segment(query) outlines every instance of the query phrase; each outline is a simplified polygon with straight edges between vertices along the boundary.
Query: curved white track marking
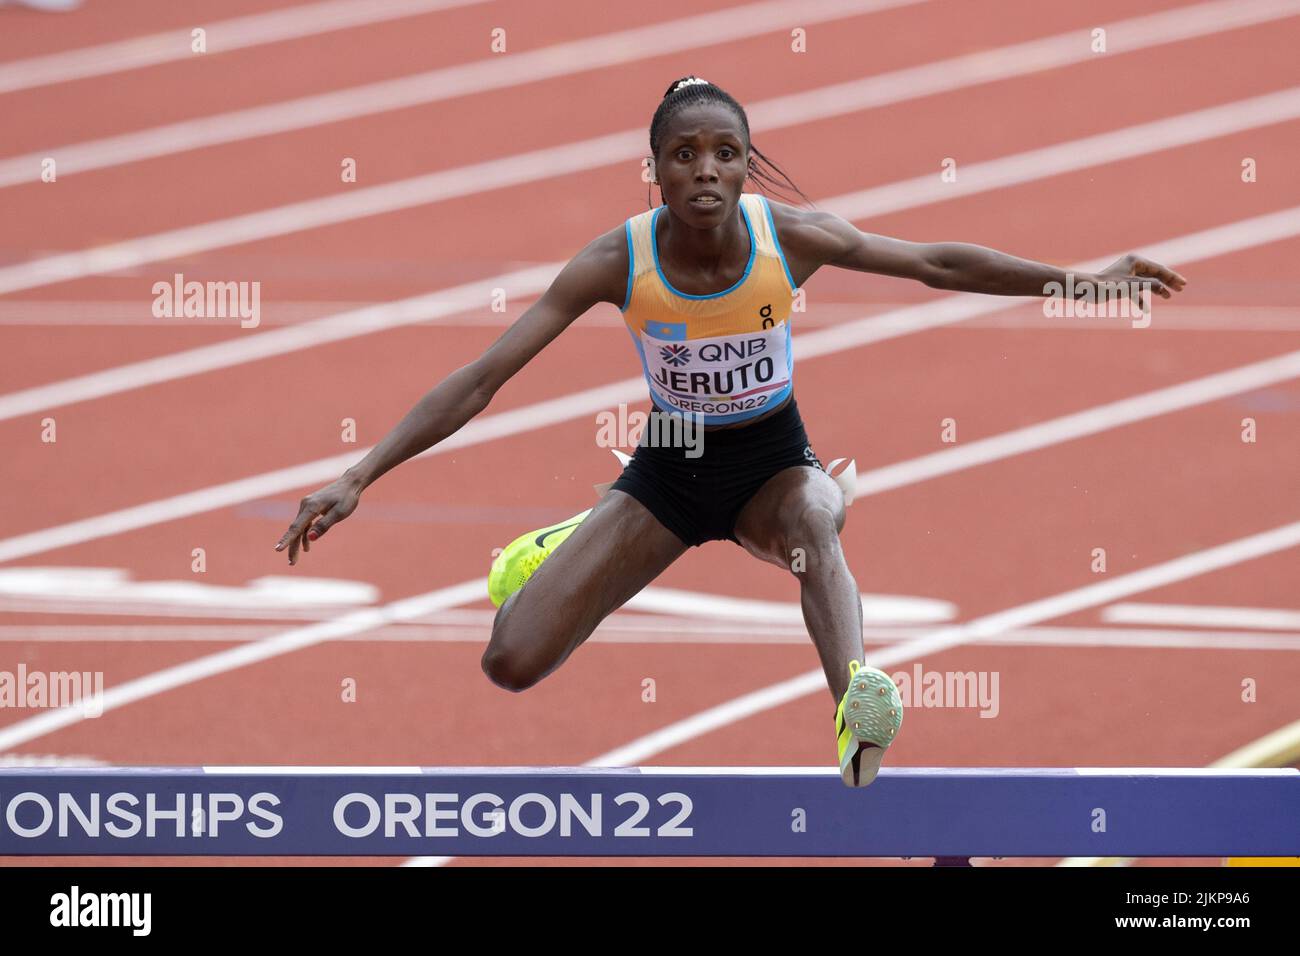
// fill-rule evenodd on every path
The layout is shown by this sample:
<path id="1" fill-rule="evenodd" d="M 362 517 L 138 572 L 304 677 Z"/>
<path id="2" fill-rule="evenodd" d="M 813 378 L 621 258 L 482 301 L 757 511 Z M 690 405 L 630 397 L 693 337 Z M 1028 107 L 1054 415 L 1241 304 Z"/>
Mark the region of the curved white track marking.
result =
<path id="1" fill-rule="evenodd" d="M 792 23 L 807 25 L 928 2 L 924 0 L 769 0 L 652 25 L 569 41 L 536 50 L 522 51 L 394 79 L 172 123 L 95 140 L 57 146 L 0 160 L 0 188 L 40 180 L 42 158 L 56 156 L 60 176 L 102 169 L 203 148 L 356 119 L 362 117 L 607 68 L 789 29 Z"/>
<path id="2" fill-rule="evenodd" d="M 108 688 L 102 695 L 102 705 L 105 712 L 214 676 L 334 639 L 372 630 L 383 625 L 416 618 L 434 611 L 482 600 L 486 592 L 486 581 L 482 578 L 404 599 L 383 606 L 348 612 L 330 620 L 292 629 L 270 638 L 200 657 Z M 48 711 L 0 728 L 0 753 L 87 719 L 79 706 Z"/>
<path id="3" fill-rule="evenodd" d="M 319 3 L 297 5 L 276 11 L 213 22 L 196 21 L 193 27 L 204 27 L 207 37 L 207 57 L 236 50 L 481 3 L 489 0 L 329 0 Z M 179 29 L 8 62 L 0 64 L 0 94 L 115 73 L 193 58 L 191 26 Z"/>
<path id="4" fill-rule="evenodd" d="M 1167 561 L 1148 568 L 998 612 L 869 652 L 866 659 L 870 665 L 885 668 L 1000 634 L 1224 568 L 1300 545 L 1300 521 Z M 636 766 L 671 749 L 764 712 L 826 690 L 825 673 L 819 668 L 743 695 L 673 723 L 587 761 L 585 767 Z M 453 857 L 411 857 L 403 866 L 441 866 Z"/>
<path id="5" fill-rule="evenodd" d="M 6 294 L 337 224 L 460 197 L 637 160 L 645 155 L 645 131 L 639 128 L 299 202 L 78 251 L 53 255 L 0 269 L 0 294 Z M 1037 69 L 1050 68 L 1010 47 L 960 58 L 967 66 L 951 61 L 903 71 L 904 78 L 889 74 L 755 103 L 748 111 L 751 128 L 762 131 L 794 126 L 937 92 L 942 78 L 945 90 L 1006 78 L 988 65 L 1005 64 L 1008 76 L 1021 75 L 1027 62 Z M 1173 146 L 1251 128 L 1231 112 L 1218 107 L 1186 115 L 1206 114 L 1205 121 L 1222 128 L 1203 127 L 1198 137 L 1193 128 L 1171 127 L 1167 119 L 1150 124 L 1177 138 Z M 1297 104 L 1286 97 L 1297 92 L 1294 88 L 1238 103 L 1240 109 L 1257 99 L 1267 99 L 1268 124 L 1296 117 Z M 1087 139 L 1095 144 L 1108 144 L 1118 155 L 1131 156 L 1132 145 L 1115 137 L 1139 135 L 1136 128 Z M 1090 50 L 1077 31 L 1052 40 L 1071 49 Z M 934 69 L 937 77 L 918 94 L 917 69 Z M 1141 42 L 1150 45 L 1165 42 L 1167 33 L 1143 33 Z M 1072 170 L 1078 161 L 1067 150 L 1056 157 Z M 1027 169 L 1024 175 L 1030 179 L 1053 175 L 1051 171 Z M 1087 63 L 1100 58 L 1089 51 L 1083 54 Z M 1148 145 L 1146 152 L 1165 147 Z"/>

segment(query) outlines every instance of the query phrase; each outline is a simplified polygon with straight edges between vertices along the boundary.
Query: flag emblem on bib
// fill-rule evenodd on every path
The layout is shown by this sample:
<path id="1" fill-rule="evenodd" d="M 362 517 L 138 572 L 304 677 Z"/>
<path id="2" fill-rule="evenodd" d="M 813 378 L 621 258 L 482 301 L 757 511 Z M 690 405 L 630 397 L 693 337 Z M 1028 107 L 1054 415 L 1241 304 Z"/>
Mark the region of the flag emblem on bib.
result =
<path id="1" fill-rule="evenodd" d="M 666 363 L 676 367 L 684 365 L 690 360 L 690 348 L 680 345 L 669 345 L 661 348 L 660 353 L 662 358 Z"/>
<path id="2" fill-rule="evenodd" d="M 687 341 L 687 322 L 670 322 L 656 321 L 647 324 L 645 328 L 646 333 L 655 339 L 671 341 Z"/>

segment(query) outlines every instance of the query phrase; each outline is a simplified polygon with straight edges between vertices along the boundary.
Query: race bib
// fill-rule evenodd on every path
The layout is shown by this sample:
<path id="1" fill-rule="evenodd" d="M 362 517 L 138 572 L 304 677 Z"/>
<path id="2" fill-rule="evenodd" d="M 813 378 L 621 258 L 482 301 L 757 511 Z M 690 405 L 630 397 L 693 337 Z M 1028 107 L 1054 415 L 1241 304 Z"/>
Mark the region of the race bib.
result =
<path id="1" fill-rule="evenodd" d="M 661 405 L 683 412 L 706 414 L 731 414 L 759 409 L 790 384 L 789 327 L 785 321 L 761 331 L 706 338 L 667 340 L 640 333 L 651 388 Z"/>

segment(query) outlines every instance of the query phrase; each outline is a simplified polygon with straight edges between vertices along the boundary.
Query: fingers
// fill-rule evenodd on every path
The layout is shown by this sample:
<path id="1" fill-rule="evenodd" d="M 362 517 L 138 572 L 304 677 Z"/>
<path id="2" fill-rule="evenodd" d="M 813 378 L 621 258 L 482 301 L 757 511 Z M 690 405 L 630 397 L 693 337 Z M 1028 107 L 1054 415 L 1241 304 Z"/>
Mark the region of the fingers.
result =
<path id="1" fill-rule="evenodd" d="M 275 546 L 275 551 L 283 550 L 287 542 L 301 535 L 303 531 L 315 515 L 316 511 L 309 498 L 304 498 L 300 503 L 299 513 Z"/>
<path id="2" fill-rule="evenodd" d="M 326 533 L 326 532 L 338 519 L 337 508 L 331 508 L 312 525 L 306 534 L 306 540 L 314 541 Z"/>
<path id="3" fill-rule="evenodd" d="M 305 553 L 311 550 L 311 542 L 317 540 L 337 520 L 336 509 L 332 508 L 322 516 L 318 518 L 303 530 L 299 537 L 295 539 L 290 548 L 290 564 L 296 564 L 296 553 L 299 547 Z"/>
<path id="4" fill-rule="evenodd" d="M 289 550 L 288 558 L 290 566 L 295 564 L 299 547 L 303 546 L 303 550 L 309 550 L 305 543 L 305 537 L 313 519 L 319 514 L 318 506 L 309 498 L 305 498 L 301 501 L 298 515 L 275 546 L 273 550 L 282 551 L 287 546 Z"/>
<path id="5" fill-rule="evenodd" d="M 1168 299 L 1172 297 L 1172 293 L 1160 280 L 1149 278 L 1144 278 L 1140 281 L 1130 283 L 1131 288 L 1135 290 L 1135 293 L 1140 293 L 1144 298 L 1152 294 L 1158 295 L 1163 298 Z"/>
<path id="6" fill-rule="evenodd" d="M 1121 278 L 1110 278 L 1098 283 L 1097 295 L 1099 301 L 1107 301 L 1117 299 L 1129 299 L 1144 313 L 1149 310 L 1151 295 L 1157 295 L 1165 299 L 1172 298 L 1172 292 L 1161 280 L 1152 276 L 1131 275 Z"/>
<path id="7" fill-rule="evenodd" d="M 274 546 L 274 550 L 281 551 L 287 546 L 292 547 L 292 543 L 300 537 L 306 524 L 313 516 L 309 513 L 300 512 L 298 516 Z"/>
<path id="8" fill-rule="evenodd" d="M 1131 265 L 1132 275 L 1156 278 L 1176 291 L 1180 291 L 1186 286 L 1186 279 L 1179 273 L 1152 260 L 1134 256 Z M 1171 297 L 1167 289 L 1164 297 Z"/>
<path id="9" fill-rule="evenodd" d="M 1161 282 L 1155 279 L 1143 278 L 1142 280 L 1129 283 L 1133 300 L 1139 307 L 1143 313 L 1148 312 L 1150 307 L 1150 296 L 1154 294 L 1166 299 L 1172 298 L 1172 292 Z"/>

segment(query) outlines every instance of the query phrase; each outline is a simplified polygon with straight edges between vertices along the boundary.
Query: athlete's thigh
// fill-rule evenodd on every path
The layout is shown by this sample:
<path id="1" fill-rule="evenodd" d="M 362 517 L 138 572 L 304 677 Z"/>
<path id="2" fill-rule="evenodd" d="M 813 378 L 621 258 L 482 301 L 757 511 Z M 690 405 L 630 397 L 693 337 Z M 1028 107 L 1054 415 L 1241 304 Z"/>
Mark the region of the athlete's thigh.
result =
<path id="1" fill-rule="evenodd" d="M 790 566 L 789 542 L 810 510 L 824 510 L 833 514 L 837 531 L 843 528 L 845 517 L 844 494 L 832 477 L 820 469 L 805 465 L 794 465 L 779 471 L 766 481 L 741 509 L 735 525 L 735 535 L 743 547 L 755 557 L 782 567 Z"/>
<path id="2" fill-rule="evenodd" d="M 506 640 L 519 639 L 532 645 L 562 642 L 570 645 L 569 650 L 581 643 L 607 615 L 625 603 L 652 581 L 687 549 L 687 545 L 658 521 L 640 501 L 623 491 L 609 490 L 574 532 L 544 560 L 513 600 Z"/>

